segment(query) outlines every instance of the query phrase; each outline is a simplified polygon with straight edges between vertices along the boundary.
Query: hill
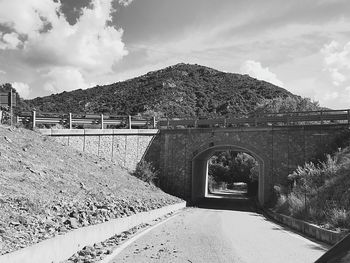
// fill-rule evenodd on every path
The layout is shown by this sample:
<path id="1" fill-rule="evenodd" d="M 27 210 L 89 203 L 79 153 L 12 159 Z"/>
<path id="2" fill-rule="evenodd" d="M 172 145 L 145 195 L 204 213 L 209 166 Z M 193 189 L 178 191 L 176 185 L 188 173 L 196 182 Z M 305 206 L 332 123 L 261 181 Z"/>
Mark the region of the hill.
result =
<path id="1" fill-rule="evenodd" d="M 117 165 L 93 155 L 80 152 L 70 147 L 61 145 L 51 138 L 43 136 L 33 131 L 0 125 L 0 244 L 0 255 L 29 245 L 76 228 L 104 222 L 110 219 L 129 215 L 139 212 L 157 208 L 180 201 L 180 199 L 166 194 L 154 186 L 146 183 L 130 175 Z"/>
<path id="2" fill-rule="evenodd" d="M 155 114 L 159 116 L 200 116 L 213 117 L 227 115 L 241 116 L 252 112 L 263 99 L 271 99 L 279 97 L 297 97 L 286 90 L 267 82 L 255 79 L 247 75 L 219 72 L 221 71 L 198 65 L 178 64 L 158 71 L 150 72 L 142 76 L 125 81 L 103 86 L 98 86 L 88 89 L 61 93 L 26 101 L 30 109 L 34 109 L 46 112 L 92 112 L 111 113 L 123 115 L 135 115 L 141 113 Z"/>

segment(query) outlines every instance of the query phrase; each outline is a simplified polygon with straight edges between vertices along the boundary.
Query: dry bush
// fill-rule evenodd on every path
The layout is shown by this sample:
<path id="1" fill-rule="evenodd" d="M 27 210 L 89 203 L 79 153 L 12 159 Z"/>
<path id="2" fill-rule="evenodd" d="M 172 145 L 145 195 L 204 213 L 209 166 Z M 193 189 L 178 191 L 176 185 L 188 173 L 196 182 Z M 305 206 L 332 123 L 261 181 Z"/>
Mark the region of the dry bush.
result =
<path id="1" fill-rule="evenodd" d="M 151 163 L 143 160 L 138 163 L 134 172 L 132 172 L 132 175 L 147 183 L 152 184 L 150 183 L 156 184 L 157 182 L 158 177 L 158 173 Z"/>

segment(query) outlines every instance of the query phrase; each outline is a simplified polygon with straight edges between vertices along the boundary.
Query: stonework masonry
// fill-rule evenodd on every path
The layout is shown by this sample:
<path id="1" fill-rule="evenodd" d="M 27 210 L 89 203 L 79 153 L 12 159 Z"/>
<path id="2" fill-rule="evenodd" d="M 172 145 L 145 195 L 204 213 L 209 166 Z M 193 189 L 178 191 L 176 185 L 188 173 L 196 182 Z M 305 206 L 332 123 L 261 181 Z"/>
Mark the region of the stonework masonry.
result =
<path id="1" fill-rule="evenodd" d="M 204 184 L 207 160 L 216 150 L 232 150 L 246 152 L 255 157 L 259 163 L 261 168 L 259 180 L 259 199 L 261 203 L 267 202 L 272 192 L 272 186 L 286 183 L 288 174 L 294 171 L 298 165 L 302 165 L 307 161 L 315 160 L 329 152 L 336 150 L 343 138 L 349 135 L 349 128 L 345 126 L 331 126 L 312 125 L 308 126 L 266 127 L 225 128 L 217 129 L 183 129 L 161 130 L 160 137 L 160 159 L 159 163 L 161 178 L 160 177 L 161 188 L 170 193 L 188 200 L 194 201 L 204 196 Z"/>
<path id="2" fill-rule="evenodd" d="M 350 131 L 347 125 L 312 125 L 307 126 L 260 127 L 184 129 L 186 128 L 157 130 L 111 129 L 99 130 L 95 129 L 77 130 L 40 130 L 44 134 L 52 136 L 62 143 L 73 147 L 79 150 L 95 154 L 115 162 L 129 170 L 133 170 L 138 162 L 142 159 L 151 162 L 160 172 L 159 184 L 162 189 L 171 194 L 193 202 L 204 197 L 206 192 L 207 161 L 215 151 L 231 150 L 248 153 L 255 157 L 259 164 L 259 188 L 258 199 L 262 205 L 269 200 L 274 185 L 286 184 L 288 175 L 307 161 L 313 161 L 323 157 L 327 153 L 337 150 L 344 138 L 350 138 Z"/>
<path id="3" fill-rule="evenodd" d="M 160 131 L 156 130 L 145 130 L 127 129 L 123 130 L 119 129 L 106 129 L 102 130 L 94 129 L 89 130 L 87 129 L 83 130 L 45 129 L 41 129 L 40 132 L 53 137 L 62 144 L 70 146 L 78 150 L 94 154 L 117 163 L 122 167 L 131 171 L 135 169 L 136 165 L 144 156 L 151 144 L 155 136 Z"/>

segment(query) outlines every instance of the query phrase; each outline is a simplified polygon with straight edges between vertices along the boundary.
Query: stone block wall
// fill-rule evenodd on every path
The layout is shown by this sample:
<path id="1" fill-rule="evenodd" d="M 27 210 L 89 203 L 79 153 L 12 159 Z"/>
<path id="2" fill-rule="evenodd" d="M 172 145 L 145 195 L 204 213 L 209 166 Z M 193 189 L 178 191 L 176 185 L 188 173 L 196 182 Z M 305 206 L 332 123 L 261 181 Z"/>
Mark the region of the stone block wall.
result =
<path id="1" fill-rule="evenodd" d="M 42 129 L 42 133 L 53 137 L 62 144 L 70 146 L 78 150 L 94 154 L 117 163 L 121 166 L 129 170 L 134 170 L 138 162 L 145 156 L 148 149 L 155 136 L 158 134 L 158 130 L 138 130 L 134 129 L 132 130 L 110 129 L 100 130 L 96 129 L 86 130 L 54 130 Z M 159 153 L 155 153 L 154 156 L 159 157 Z"/>
<path id="2" fill-rule="evenodd" d="M 298 165 L 302 165 L 307 161 L 314 160 L 334 151 L 337 147 L 345 138 L 350 136 L 350 129 L 346 126 L 320 126 L 315 125 L 311 126 L 269 127 L 262 128 L 256 127 L 243 128 L 209 129 L 184 129 L 162 130 L 159 137 L 160 153 L 160 158 L 159 165 L 161 173 L 160 183 L 163 190 L 171 194 L 187 199 L 191 199 L 192 189 L 193 163 L 194 158 L 197 154 L 219 146 L 227 146 L 227 150 L 234 145 L 233 149 L 241 149 L 245 152 L 250 153 L 261 158 L 264 166 L 264 191 L 271 191 L 273 185 L 278 184 L 286 184 L 288 175 L 294 171 Z"/>

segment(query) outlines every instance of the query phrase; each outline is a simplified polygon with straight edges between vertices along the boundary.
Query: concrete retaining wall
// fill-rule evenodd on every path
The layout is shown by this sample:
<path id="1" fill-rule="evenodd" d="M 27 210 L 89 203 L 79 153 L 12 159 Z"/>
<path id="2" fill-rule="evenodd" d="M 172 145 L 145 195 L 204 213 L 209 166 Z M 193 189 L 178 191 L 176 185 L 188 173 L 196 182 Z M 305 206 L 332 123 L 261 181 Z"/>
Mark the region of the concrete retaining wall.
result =
<path id="1" fill-rule="evenodd" d="M 324 229 L 317 226 L 304 221 L 293 218 L 285 215 L 279 214 L 265 208 L 264 212 L 267 216 L 301 233 L 320 241 L 333 245 L 340 241 L 347 233 L 333 231 Z"/>
<path id="2" fill-rule="evenodd" d="M 63 144 L 71 146 L 81 151 L 92 153 L 117 163 L 121 166 L 129 170 L 134 170 L 136 165 L 144 156 L 151 144 L 154 138 L 160 131 L 156 129 L 74 129 L 38 129 L 42 134 L 54 137 L 58 141 Z"/>
<path id="3" fill-rule="evenodd" d="M 80 228 L 67 233 L 63 235 L 60 235 L 23 249 L 7 254 L 0 256 L 0 263 L 57 263 L 67 259 L 72 255 L 86 246 L 103 241 L 115 235 L 132 228 L 142 223 L 148 223 L 169 213 L 177 211 L 185 207 L 187 203 L 183 202 L 147 212 L 143 212 L 124 218 L 114 219 L 107 222 L 96 225 Z"/>

